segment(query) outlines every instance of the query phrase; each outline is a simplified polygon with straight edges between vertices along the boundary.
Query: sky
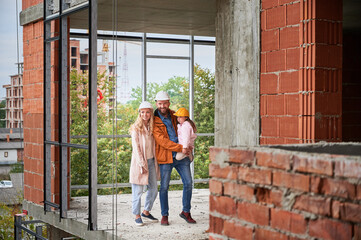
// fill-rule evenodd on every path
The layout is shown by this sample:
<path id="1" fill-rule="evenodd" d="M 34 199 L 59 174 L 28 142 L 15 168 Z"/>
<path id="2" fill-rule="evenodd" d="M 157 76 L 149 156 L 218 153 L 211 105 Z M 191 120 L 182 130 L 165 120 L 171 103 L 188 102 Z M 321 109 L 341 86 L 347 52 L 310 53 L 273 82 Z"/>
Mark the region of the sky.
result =
<path id="1" fill-rule="evenodd" d="M 2 100 L 5 96 L 5 90 L 2 86 L 10 83 L 10 75 L 14 75 L 18 73 L 17 64 L 17 28 L 18 28 L 19 38 L 19 51 L 20 49 L 19 58 L 22 63 L 22 27 L 18 27 L 16 23 L 18 14 L 16 14 L 16 0 L 0 0 L 0 64 L 0 99 Z M 21 0 L 18 0 L 18 13 L 21 9 Z"/>
<path id="2" fill-rule="evenodd" d="M 16 0 L 0 0 L 0 84 L 0 99 L 5 98 L 5 90 L 2 86 L 10 83 L 10 75 L 17 74 L 17 61 L 18 56 L 17 49 L 17 28 L 19 35 L 19 61 L 23 62 L 22 27 L 17 25 L 16 18 L 20 14 L 16 14 Z M 117 62 L 118 68 L 118 75 L 124 76 L 125 72 L 123 69 L 125 57 L 127 60 L 128 70 L 127 72 L 129 85 L 127 90 L 130 91 L 132 87 L 140 86 L 141 82 L 141 45 L 129 42 L 126 45 L 127 56 L 124 53 L 124 43 L 118 43 L 117 50 L 117 57 L 113 56 L 113 45 L 111 40 L 108 42 L 110 47 L 109 56 L 109 61 Z M 174 76 L 189 77 L 189 64 L 187 60 L 171 60 L 147 59 L 147 82 L 165 82 L 170 78 Z M 181 56 L 189 56 L 189 51 L 188 45 L 176 44 L 168 44 L 148 43 L 147 47 L 148 51 L 147 54 Z M 195 46 L 195 62 L 202 67 L 207 68 L 214 72 L 215 68 L 215 50 L 214 46 Z M 87 48 L 87 40 L 81 40 L 81 51 Z M 18 12 L 21 12 L 21 0 L 18 0 Z M 98 49 L 101 49 L 102 44 L 102 40 L 98 40 Z M 121 76 L 118 79 L 118 86 L 120 86 Z M 164 37 L 166 35 L 156 35 L 152 35 Z M 187 38 L 187 36 L 180 36 L 183 38 Z M 175 38 L 175 35 L 170 36 Z"/>

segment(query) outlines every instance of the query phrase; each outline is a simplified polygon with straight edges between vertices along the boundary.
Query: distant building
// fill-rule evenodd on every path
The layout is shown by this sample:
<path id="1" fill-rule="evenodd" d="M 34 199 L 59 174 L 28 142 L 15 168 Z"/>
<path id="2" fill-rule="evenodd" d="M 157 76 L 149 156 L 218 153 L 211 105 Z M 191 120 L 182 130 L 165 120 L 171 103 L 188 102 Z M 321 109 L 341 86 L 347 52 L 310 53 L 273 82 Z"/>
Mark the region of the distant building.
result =
<path id="1" fill-rule="evenodd" d="M 0 174 L 8 174 L 11 168 L 11 165 L 16 163 L 19 162 L 23 162 L 23 154 L 24 150 L 23 137 L 23 133 L 22 129 L 18 128 L 15 129 L 3 128 L 1 129 L 0 130 Z"/>
<path id="2" fill-rule="evenodd" d="M 10 84 L 2 86 L 6 89 L 6 93 L 5 120 L 4 118 L 6 128 L 22 128 L 23 126 L 23 70 L 23 65 L 21 62 L 20 69 L 20 73 L 15 75 L 10 76 L 11 78 Z"/>

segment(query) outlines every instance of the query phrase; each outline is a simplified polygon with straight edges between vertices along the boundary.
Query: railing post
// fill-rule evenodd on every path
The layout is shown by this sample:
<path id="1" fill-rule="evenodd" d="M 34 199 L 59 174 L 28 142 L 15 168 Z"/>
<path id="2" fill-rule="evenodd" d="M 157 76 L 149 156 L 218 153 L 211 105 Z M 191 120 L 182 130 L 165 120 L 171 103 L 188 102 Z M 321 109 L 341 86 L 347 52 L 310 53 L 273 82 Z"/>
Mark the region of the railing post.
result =
<path id="1" fill-rule="evenodd" d="M 21 240 L 22 235 L 21 232 L 22 234 L 21 228 L 17 227 L 20 225 L 21 225 L 22 216 L 20 216 L 16 214 L 14 217 L 14 239 L 17 240 Z"/>

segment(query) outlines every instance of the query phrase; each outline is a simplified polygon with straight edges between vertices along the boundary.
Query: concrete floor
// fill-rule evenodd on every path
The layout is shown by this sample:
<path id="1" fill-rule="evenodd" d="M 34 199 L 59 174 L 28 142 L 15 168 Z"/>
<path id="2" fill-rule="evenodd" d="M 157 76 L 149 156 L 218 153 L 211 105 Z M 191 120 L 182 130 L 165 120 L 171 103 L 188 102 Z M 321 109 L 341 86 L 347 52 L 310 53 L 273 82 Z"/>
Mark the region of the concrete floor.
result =
<path id="1" fill-rule="evenodd" d="M 182 209 L 182 191 L 169 191 L 169 204 L 170 208 L 169 217 L 170 226 L 161 226 L 160 222 L 156 223 L 147 223 L 143 226 L 136 226 L 134 223 L 134 217 L 131 210 L 131 194 L 117 194 L 117 222 L 116 220 L 117 231 L 111 230 L 113 225 L 113 221 L 116 217 L 115 208 L 115 198 L 110 195 L 98 196 L 98 226 L 99 230 L 104 230 L 108 229 L 115 234 L 121 239 L 183 239 L 187 240 L 208 239 L 208 235 L 206 232 L 209 226 L 209 189 L 196 189 L 193 191 L 191 216 L 197 221 L 197 224 L 187 224 L 179 215 Z M 86 223 L 88 197 L 74 197 L 70 205 L 69 218 L 75 218 L 81 222 Z M 161 219 L 159 198 L 157 197 L 151 212 L 156 218 Z M 145 194 L 142 195 L 142 205 L 144 202 Z"/>

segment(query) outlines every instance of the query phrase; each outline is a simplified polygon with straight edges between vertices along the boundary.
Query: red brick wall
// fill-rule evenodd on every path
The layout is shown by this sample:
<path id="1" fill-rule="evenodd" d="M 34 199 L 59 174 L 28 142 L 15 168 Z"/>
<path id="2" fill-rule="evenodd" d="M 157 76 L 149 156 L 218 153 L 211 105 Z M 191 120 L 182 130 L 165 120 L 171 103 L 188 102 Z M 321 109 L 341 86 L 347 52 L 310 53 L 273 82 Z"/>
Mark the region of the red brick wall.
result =
<path id="1" fill-rule="evenodd" d="M 211 163 L 209 167 L 209 173 L 212 178 L 209 183 L 210 195 L 210 212 L 209 235 L 210 239 L 225 239 L 226 237 L 245 240 L 288 240 L 305 239 L 344 240 L 359 239 L 361 231 L 361 187 L 360 183 L 361 169 L 361 158 L 326 154 L 310 154 L 264 148 L 218 148 L 212 147 L 210 151 Z"/>
<path id="2" fill-rule="evenodd" d="M 23 26 L 23 47 L 24 61 L 23 84 L 23 93 L 24 99 L 23 106 L 24 128 L 24 199 L 41 205 L 43 200 L 43 106 L 43 21 L 41 20 Z M 51 122 L 52 134 L 51 141 L 58 141 L 58 130 L 53 130 L 58 128 L 57 120 L 58 118 L 58 81 L 58 71 L 56 66 L 58 61 L 57 46 L 56 42 L 51 44 L 51 63 L 52 67 L 51 72 L 52 77 L 51 88 Z M 58 162 L 58 148 L 52 147 L 51 153 L 52 165 L 51 171 L 52 175 L 51 180 L 52 202 L 59 202 L 59 179 L 57 175 L 59 163 Z M 33 0 L 34 1 L 23 1 L 23 9 L 41 2 Z M 53 33 L 57 32 L 58 26 L 53 21 L 51 30 Z"/>
<path id="3" fill-rule="evenodd" d="M 280 144 L 313 142 L 322 140 L 331 141 L 341 141 L 341 111 L 342 78 L 341 74 L 342 56 L 342 1 L 310 0 L 303 1 L 291 0 L 261 0 L 261 67 L 260 86 L 261 144 Z"/>

